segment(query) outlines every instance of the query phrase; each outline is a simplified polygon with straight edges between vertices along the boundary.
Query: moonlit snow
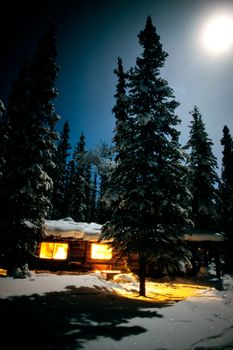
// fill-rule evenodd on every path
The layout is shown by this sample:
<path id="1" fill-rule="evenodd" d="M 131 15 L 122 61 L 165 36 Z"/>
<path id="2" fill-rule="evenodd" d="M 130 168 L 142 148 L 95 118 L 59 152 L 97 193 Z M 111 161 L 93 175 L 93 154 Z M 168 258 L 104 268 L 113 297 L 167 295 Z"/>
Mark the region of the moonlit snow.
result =
<path id="1" fill-rule="evenodd" d="M 82 345 L 82 349 L 91 350 L 102 349 L 100 350 L 116 349 L 127 350 L 131 349 L 164 350 L 179 350 L 216 349 L 220 350 L 229 349 L 233 349 L 233 278 L 228 275 L 223 275 L 223 290 L 219 291 L 213 287 L 201 290 L 197 296 L 188 298 L 178 302 L 172 303 L 167 307 L 150 307 L 150 313 L 156 312 L 158 317 L 149 316 L 141 318 L 135 317 L 123 320 L 119 327 L 135 327 L 140 326 L 144 328 L 146 332 L 136 335 L 124 335 L 120 341 L 107 336 L 99 336 L 95 339 L 88 339 Z M 29 298 L 33 298 L 37 295 L 45 295 L 46 293 L 53 292 L 65 291 L 68 286 L 96 288 L 99 292 L 102 289 L 112 292 L 118 288 L 124 290 L 126 285 L 128 289 L 130 282 L 135 287 L 138 281 L 116 279 L 116 281 L 106 281 L 99 272 L 80 275 L 58 275 L 47 272 L 41 273 L 32 273 L 31 277 L 23 279 L 15 279 L 8 277 L 4 277 L 0 278 L 0 299 L 10 299 L 14 297 L 25 296 Z M 108 331 L 111 332 L 111 325 Z"/>

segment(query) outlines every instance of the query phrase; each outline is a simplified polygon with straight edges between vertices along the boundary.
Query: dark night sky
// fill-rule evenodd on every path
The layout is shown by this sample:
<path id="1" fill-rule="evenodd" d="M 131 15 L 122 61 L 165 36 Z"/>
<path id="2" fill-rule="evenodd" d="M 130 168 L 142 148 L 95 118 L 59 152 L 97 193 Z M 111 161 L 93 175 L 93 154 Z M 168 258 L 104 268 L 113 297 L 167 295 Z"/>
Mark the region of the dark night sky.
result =
<path id="1" fill-rule="evenodd" d="M 207 131 L 214 144 L 213 151 L 221 165 L 221 141 L 223 125 L 227 125 L 233 135 L 233 49 L 220 56 L 213 56 L 201 45 L 201 29 L 210 16 L 223 11 L 233 18 L 233 1 L 197 0 L 78 0 L 18 1 L 2 0 L 0 6 L 0 96 L 6 105 L 12 80 L 17 77 L 21 59 L 32 54 L 45 31 L 48 22 L 52 17 L 58 25 L 58 64 L 60 68 L 58 81 L 59 95 L 55 102 L 57 111 L 62 117 L 60 125 L 68 118 L 71 129 L 71 142 L 75 143 L 83 130 L 88 148 L 92 148 L 101 141 L 111 142 L 114 125 L 114 117 L 111 111 L 113 106 L 116 80 L 113 71 L 117 61 L 117 57 L 121 56 L 126 69 L 134 65 L 137 57 L 143 51 L 139 45 L 137 35 L 144 28 L 147 16 L 151 16 L 165 50 L 169 55 L 161 74 L 174 90 L 175 97 L 181 103 L 176 113 L 182 118 L 180 142 L 184 144 L 188 137 L 191 111 L 194 105 L 198 106 L 205 122 Z"/>

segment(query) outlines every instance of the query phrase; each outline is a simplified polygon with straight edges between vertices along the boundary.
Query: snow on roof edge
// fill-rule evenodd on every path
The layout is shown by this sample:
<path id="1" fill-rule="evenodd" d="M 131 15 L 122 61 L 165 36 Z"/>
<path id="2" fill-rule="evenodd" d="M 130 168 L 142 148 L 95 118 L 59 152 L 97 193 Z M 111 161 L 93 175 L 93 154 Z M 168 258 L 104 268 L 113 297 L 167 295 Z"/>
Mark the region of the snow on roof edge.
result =
<path id="1" fill-rule="evenodd" d="M 219 233 L 210 233 L 206 234 L 196 233 L 187 234 L 189 233 L 185 234 L 184 235 L 184 240 L 191 241 L 199 241 L 197 242 L 206 241 L 221 242 L 225 241 L 224 236 Z"/>
<path id="2" fill-rule="evenodd" d="M 85 241 L 96 242 L 103 242 L 107 243 L 108 241 L 102 239 L 102 225 L 97 223 L 75 222 L 72 218 L 68 217 L 63 219 L 55 220 L 45 220 L 46 230 L 46 236 L 48 237 L 50 236 L 63 239 L 81 239 Z M 218 233 L 202 233 L 192 232 L 184 234 L 184 240 L 191 241 L 210 241 L 221 242 L 225 240 L 222 234 Z"/>
<path id="3" fill-rule="evenodd" d="M 66 238 L 81 239 L 85 241 L 90 241 L 94 242 L 101 241 L 101 237 L 102 233 L 101 234 L 102 225 L 96 223 L 76 222 L 71 218 L 64 218 L 66 219 L 52 220 L 45 220 L 46 232 L 46 237 L 52 236 L 57 238 L 61 238 L 65 239 Z"/>

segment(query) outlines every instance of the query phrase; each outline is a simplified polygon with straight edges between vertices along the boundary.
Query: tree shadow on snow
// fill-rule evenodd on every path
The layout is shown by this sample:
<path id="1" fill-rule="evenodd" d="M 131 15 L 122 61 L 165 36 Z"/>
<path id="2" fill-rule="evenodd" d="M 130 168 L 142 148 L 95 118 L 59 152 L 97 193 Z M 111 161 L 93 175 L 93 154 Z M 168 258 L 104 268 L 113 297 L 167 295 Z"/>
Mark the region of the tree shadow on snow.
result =
<path id="1" fill-rule="evenodd" d="M 66 291 L 49 293 L 42 295 L 36 295 L 17 297 L 13 297 L 6 299 L 0 299 L 1 338 L 1 342 L 7 344 L 7 349 L 19 348 L 20 346 L 25 349 L 82 349 L 84 344 L 88 341 L 97 339 L 99 337 L 104 337 L 120 341 L 122 338 L 143 333 L 147 331 L 143 326 L 143 318 L 163 317 L 153 308 L 158 308 L 172 305 L 167 303 L 161 303 L 132 300 L 113 294 L 106 290 L 97 287 L 93 288 L 68 286 Z M 140 318 L 140 325 L 130 325 L 130 320 L 136 317 Z"/>

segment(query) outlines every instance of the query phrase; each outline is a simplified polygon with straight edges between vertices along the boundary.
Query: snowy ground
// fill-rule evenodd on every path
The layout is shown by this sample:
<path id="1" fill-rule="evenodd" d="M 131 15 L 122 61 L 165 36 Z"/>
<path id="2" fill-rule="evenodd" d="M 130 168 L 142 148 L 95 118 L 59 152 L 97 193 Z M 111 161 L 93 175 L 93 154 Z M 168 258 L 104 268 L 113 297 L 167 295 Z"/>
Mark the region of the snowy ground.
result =
<path id="1" fill-rule="evenodd" d="M 0 277 L 0 296 L 1 342 L 7 341 L 6 349 L 12 349 L 16 346 L 20 346 L 26 349 L 82 349 L 90 350 L 102 349 L 117 349 L 128 350 L 132 349 L 163 350 L 199 350 L 203 349 L 220 350 L 233 349 L 233 277 L 225 274 L 222 280 L 222 290 L 218 290 L 212 286 L 207 287 L 183 285 L 173 283 L 159 284 L 152 283 L 148 285 L 148 292 L 152 291 L 154 300 L 130 299 L 129 296 L 135 296 L 135 291 L 138 286 L 137 281 L 131 279 L 123 283 L 106 281 L 100 273 L 78 274 L 55 274 L 47 272 L 37 274 L 33 272 L 31 277 L 24 279 L 15 279 L 7 277 Z M 178 302 L 180 286 L 189 296 L 185 298 L 181 296 Z"/>

